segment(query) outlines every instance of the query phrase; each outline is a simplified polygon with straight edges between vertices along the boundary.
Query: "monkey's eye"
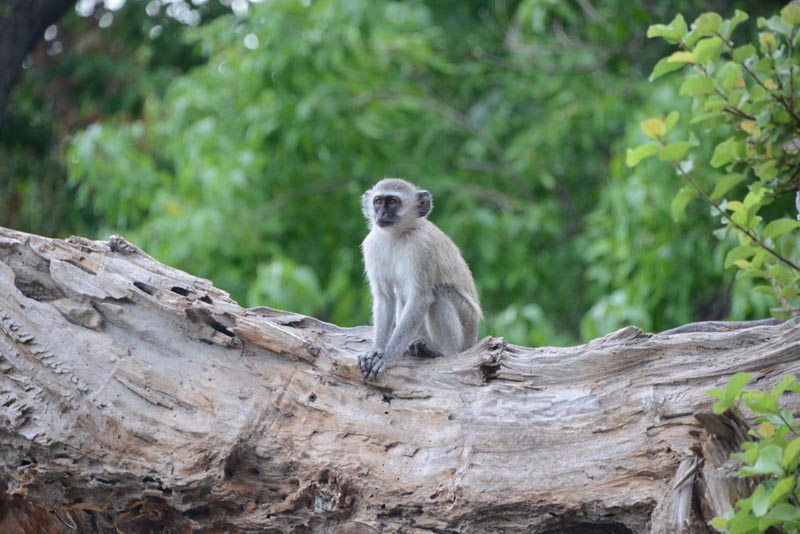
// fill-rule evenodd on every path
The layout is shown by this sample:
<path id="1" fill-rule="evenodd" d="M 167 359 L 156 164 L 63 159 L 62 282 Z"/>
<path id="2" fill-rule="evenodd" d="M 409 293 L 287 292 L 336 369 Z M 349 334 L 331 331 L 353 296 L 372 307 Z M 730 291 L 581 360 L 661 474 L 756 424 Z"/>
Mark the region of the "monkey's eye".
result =
<path id="1" fill-rule="evenodd" d="M 395 205 L 398 203 L 398 199 L 393 197 L 390 197 L 388 200 L 388 204 L 391 205 Z"/>
<path id="2" fill-rule="evenodd" d="M 376 197 L 374 200 L 374 204 L 378 206 L 382 205 L 383 203 L 383 199 L 380 197 Z"/>

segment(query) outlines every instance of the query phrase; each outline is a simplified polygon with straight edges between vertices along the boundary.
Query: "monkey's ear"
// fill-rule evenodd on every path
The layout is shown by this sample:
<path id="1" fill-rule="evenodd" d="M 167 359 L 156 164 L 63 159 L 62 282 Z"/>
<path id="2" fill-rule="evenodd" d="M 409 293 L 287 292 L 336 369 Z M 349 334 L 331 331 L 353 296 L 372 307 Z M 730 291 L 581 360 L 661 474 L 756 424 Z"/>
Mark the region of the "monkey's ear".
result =
<path id="1" fill-rule="evenodd" d="M 428 215 L 432 209 L 433 205 L 432 198 L 431 194 L 426 190 L 417 190 L 416 197 L 417 217 L 424 217 Z"/>

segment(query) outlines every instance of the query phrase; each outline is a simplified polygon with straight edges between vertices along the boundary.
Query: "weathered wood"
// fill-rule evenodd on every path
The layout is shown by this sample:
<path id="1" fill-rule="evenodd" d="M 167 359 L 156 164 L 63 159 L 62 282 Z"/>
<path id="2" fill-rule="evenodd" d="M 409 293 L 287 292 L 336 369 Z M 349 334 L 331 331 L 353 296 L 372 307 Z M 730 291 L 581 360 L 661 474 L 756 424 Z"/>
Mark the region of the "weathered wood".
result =
<path id="1" fill-rule="evenodd" d="M 304 316 L 266 308 L 245 310 L 209 282 L 161 264 L 117 237 L 109 243 L 76 238 L 63 241 L 0 230 L 0 532 L 481 532 L 584 533 L 707 532 L 706 522 L 749 489 L 733 479 L 728 454 L 745 437 L 741 420 L 710 415 L 711 400 L 703 394 L 738 371 L 754 371 L 757 385 L 767 386 L 800 369 L 800 328 L 791 324 L 726 331 L 652 335 L 630 326 L 579 347 L 525 349 L 490 336 L 459 356 L 436 359 L 403 358 L 377 384 L 363 384 L 355 358 L 369 344 L 370 328 L 341 328 Z"/>

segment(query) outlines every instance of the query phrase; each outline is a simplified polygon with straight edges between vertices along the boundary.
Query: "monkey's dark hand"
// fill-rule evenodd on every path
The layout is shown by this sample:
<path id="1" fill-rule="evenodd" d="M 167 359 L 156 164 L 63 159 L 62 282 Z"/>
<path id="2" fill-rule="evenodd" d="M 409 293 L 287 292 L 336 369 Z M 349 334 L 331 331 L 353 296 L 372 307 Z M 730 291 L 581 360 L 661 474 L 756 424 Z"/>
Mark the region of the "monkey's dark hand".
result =
<path id="1" fill-rule="evenodd" d="M 377 349 L 373 348 L 359 356 L 358 364 L 363 376 L 367 380 L 375 380 L 385 367 L 387 362 L 382 349 Z"/>

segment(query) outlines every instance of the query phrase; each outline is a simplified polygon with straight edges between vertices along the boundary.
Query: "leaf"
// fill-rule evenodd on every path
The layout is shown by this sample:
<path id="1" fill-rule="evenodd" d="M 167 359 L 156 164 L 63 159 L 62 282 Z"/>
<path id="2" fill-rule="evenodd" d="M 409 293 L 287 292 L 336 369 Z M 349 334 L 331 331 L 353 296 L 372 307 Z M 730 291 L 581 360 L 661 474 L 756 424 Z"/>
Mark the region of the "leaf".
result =
<path id="1" fill-rule="evenodd" d="M 729 534 L 748 534 L 752 529 L 757 528 L 758 522 L 757 518 L 748 514 L 737 514 L 729 523 Z"/>
<path id="2" fill-rule="evenodd" d="M 669 61 L 669 58 L 663 58 L 658 61 L 654 67 L 649 79 L 651 82 L 659 78 L 664 75 L 677 70 L 681 69 L 686 63 L 677 62 Z"/>
<path id="3" fill-rule="evenodd" d="M 800 24 L 800 6 L 792 4 L 787 4 L 780 12 L 780 17 L 786 24 L 790 26 L 794 26 Z"/>
<path id="4" fill-rule="evenodd" d="M 719 113 L 724 109 L 726 105 L 726 101 L 719 96 L 714 94 L 709 96 L 706 102 L 703 107 L 703 112 Z"/>
<path id="5" fill-rule="evenodd" d="M 729 519 L 718 516 L 712 519 L 709 524 L 713 527 L 719 531 L 723 531 L 727 530 Z"/>
<path id="6" fill-rule="evenodd" d="M 691 63 L 696 63 L 695 55 L 691 52 L 683 51 L 678 51 L 670 55 L 667 59 L 668 62 L 673 63 L 684 63 L 682 64 Z"/>
<path id="7" fill-rule="evenodd" d="M 778 170 L 777 165 L 777 161 L 774 159 L 770 159 L 764 162 L 754 165 L 753 169 L 756 175 L 763 181 L 768 181 L 774 179 L 777 175 Z"/>
<path id="8" fill-rule="evenodd" d="M 784 218 L 785 219 L 780 219 L 770 222 L 763 231 L 765 237 L 774 239 L 785 233 L 800 227 L 800 223 L 797 220 Z"/>
<path id="9" fill-rule="evenodd" d="M 698 40 L 705 35 L 694 27 L 690 32 L 685 35 L 682 41 L 685 46 L 689 48 L 692 48 Z"/>
<path id="10" fill-rule="evenodd" d="M 696 190 L 690 186 L 683 186 L 673 199 L 671 205 L 671 212 L 673 219 L 677 221 L 682 219 L 686 208 L 691 201 L 697 196 Z"/>
<path id="11" fill-rule="evenodd" d="M 661 149 L 658 145 L 652 144 L 648 144 L 639 146 L 633 149 L 627 149 L 626 154 L 626 165 L 629 167 L 634 167 L 640 163 L 643 160 L 654 155 L 658 154 Z"/>
<path id="12" fill-rule="evenodd" d="M 695 28 L 704 35 L 712 35 L 720 31 L 723 20 L 719 14 L 712 12 L 707 12 L 698 17 L 693 24 L 694 29 Z"/>
<path id="13" fill-rule="evenodd" d="M 680 117 L 680 113 L 676 111 L 671 111 L 667 116 L 665 120 L 665 134 L 668 135 L 672 130 L 676 124 Z"/>
<path id="14" fill-rule="evenodd" d="M 800 455 L 800 438 L 797 438 L 792 441 L 785 447 L 783 459 L 781 462 L 781 467 L 789 471 Z"/>
<path id="15" fill-rule="evenodd" d="M 705 393 L 709 396 L 720 400 L 713 405 L 713 410 L 715 414 L 719 414 L 723 413 L 729 409 L 735 404 L 742 389 L 752 377 L 752 373 L 737 373 L 727 383 L 724 391 L 719 389 L 711 389 Z"/>
<path id="16" fill-rule="evenodd" d="M 701 113 L 697 114 L 690 120 L 690 124 L 694 124 L 702 122 L 711 119 L 717 119 L 721 116 L 717 113 L 705 112 L 707 113 Z"/>
<path id="17" fill-rule="evenodd" d="M 738 260 L 745 260 L 752 257 L 759 250 L 758 247 L 751 246 L 740 246 L 733 249 L 725 255 L 725 267 L 726 269 L 732 265 Z"/>
<path id="18" fill-rule="evenodd" d="M 753 375 L 752 373 L 739 372 L 729 379 L 725 389 L 726 395 L 733 397 L 736 397 L 743 389 L 751 379 Z"/>
<path id="19" fill-rule="evenodd" d="M 729 201 L 726 205 L 726 209 L 731 210 L 729 211 L 737 212 L 743 209 L 744 205 L 739 201 Z"/>
<path id="20" fill-rule="evenodd" d="M 688 31 L 687 25 L 682 15 L 678 14 L 669 25 L 660 24 L 652 25 L 647 29 L 647 38 L 661 37 L 670 44 L 678 44 Z"/>
<path id="21" fill-rule="evenodd" d="M 752 512 L 757 517 L 761 517 L 767 514 L 769 503 L 770 493 L 762 482 L 756 489 L 752 496 Z"/>
<path id="22" fill-rule="evenodd" d="M 773 506 L 793 489 L 795 484 L 795 476 L 790 476 L 780 480 L 773 489 L 768 503 L 769 506 Z"/>
<path id="23" fill-rule="evenodd" d="M 695 96 L 714 92 L 715 88 L 715 84 L 714 79 L 709 76 L 703 75 L 698 76 L 692 76 L 686 78 L 680 89 L 680 95 L 686 95 Z"/>
<path id="24" fill-rule="evenodd" d="M 775 49 L 777 45 L 777 41 L 776 37 L 774 33 L 764 32 L 759 34 L 759 42 L 763 52 L 767 53 L 769 51 Z"/>
<path id="25" fill-rule="evenodd" d="M 720 399 L 724 399 L 725 397 L 725 393 L 723 390 L 717 389 L 713 389 L 705 392 L 706 395 L 715 398 Z"/>
<path id="26" fill-rule="evenodd" d="M 742 444 L 743 452 L 739 455 L 737 457 L 746 463 L 751 465 L 755 463 L 758 457 L 758 449 L 755 443 L 746 443 L 748 442 Z M 731 456 L 733 457 L 733 453 Z"/>
<path id="27" fill-rule="evenodd" d="M 766 278 L 767 276 L 765 271 L 758 269 L 755 261 L 751 260 L 751 267 L 744 271 L 737 273 L 740 278 Z"/>
<path id="28" fill-rule="evenodd" d="M 723 45 L 723 41 L 719 37 L 716 36 L 703 39 L 698 42 L 693 52 L 696 63 L 703 64 L 712 59 L 718 58 L 720 54 Z"/>
<path id="29" fill-rule="evenodd" d="M 663 118 L 651 118 L 641 123 L 641 127 L 644 133 L 649 137 L 656 140 L 660 140 L 664 138 L 665 134 L 665 126 Z"/>
<path id="30" fill-rule="evenodd" d="M 736 476 L 767 475 L 772 475 L 783 476 L 784 472 L 780 464 L 783 452 L 779 446 L 770 444 L 763 447 L 759 450 L 757 460 L 751 468 L 746 466 L 740 469 Z"/>
<path id="31" fill-rule="evenodd" d="M 741 66 L 732 62 L 728 62 L 720 71 L 718 78 L 722 90 L 726 92 L 736 87 L 739 80 L 741 80 Z"/>
<path id="32" fill-rule="evenodd" d="M 741 144 L 733 138 L 730 138 L 718 144 L 715 148 L 710 162 L 713 167 L 718 168 L 732 161 L 738 157 L 738 152 Z"/>
<path id="33" fill-rule="evenodd" d="M 768 517 L 783 522 L 796 521 L 800 516 L 800 510 L 796 507 L 787 503 L 781 503 L 776 506 L 769 512 Z"/>
<path id="34" fill-rule="evenodd" d="M 778 397 L 769 393 L 758 391 L 749 391 L 744 393 L 743 393 L 741 397 L 744 404 L 756 413 L 767 414 L 775 414 L 779 412 L 780 408 L 779 409 Z"/>
<path id="35" fill-rule="evenodd" d="M 729 191 L 741 182 L 745 180 L 746 176 L 740 173 L 734 173 L 726 176 L 721 179 L 716 183 L 715 187 L 710 196 L 712 200 L 716 201 L 720 199 Z"/>
<path id="36" fill-rule="evenodd" d="M 751 261 L 755 269 L 760 269 L 766 260 L 770 258 L 769 254 L 765 250 L 761 249 L 752 259 Z M 756 276 L 764 276 L 767 274 L 759 271 L 753 274 Z"/>
<path id="37" fill-rule="evenodd" d="M 775 426 L 770 422 L 766 421 L 759 424 L 758 431 L 759 435 L 765 438 L 771 438 L 775 433 Z"/>
<path id="38" fill-rule="evenodd" d="M 750 44 L 747 44 L 734 49 L 732 56 L 733 61 L 740 64 L 745 62 L 749 58 L 756 54 L 756 50 L 754 46 Z"/>
<path id="39" fill-rule="evenodd" d="M 759 73 L 765 73 L 768 75 L 772 74 L 774 70 L 774 59 L 771 57 L 763 57 L 765 58 L 758 59 L 755 63 L 755 70 Z M 768 52 L 762 50 L 765 54 Z"/>
<path id="40" fill-rule="evenodd" d="M 676 162 L 680 161 L 686 153 L 693 145 L 688 141 L 676 141 L 665 146 L 659 155 L 659 159 L 663 161 Z"/>
<path id="41" fill-rule="evenodd" d="M 740 123 L 740 128 L 748 134 L 753 135 L 757 130 L 757 126 L 755 121 L 745 120 Z"/>
<path id="42" fill-rule="evenodd" d="M 792 284 L 794 272 L 789 270 L 789 268 L 779 263 L 774 263 L 769 268 L 769 273 L 772 278 L 784 285 Z"/>

